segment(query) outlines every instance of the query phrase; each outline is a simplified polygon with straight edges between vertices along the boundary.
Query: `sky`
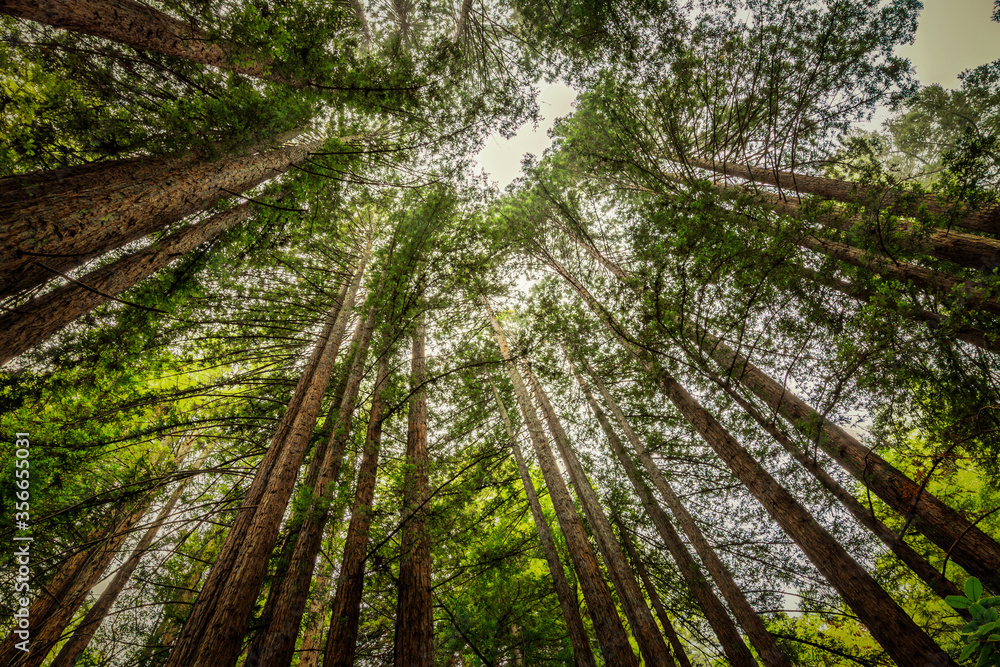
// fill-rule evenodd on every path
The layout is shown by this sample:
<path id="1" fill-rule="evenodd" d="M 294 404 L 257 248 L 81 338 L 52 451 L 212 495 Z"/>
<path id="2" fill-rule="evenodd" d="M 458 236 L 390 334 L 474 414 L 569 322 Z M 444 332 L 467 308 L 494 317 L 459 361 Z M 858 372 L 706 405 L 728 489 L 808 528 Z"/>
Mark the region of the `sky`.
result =
<path id="1" fill-rule="evenodd" d="M 921 12 L 914 44 L 901 47 L 896 53 L 911 60 L 921 85 L 937 83 L 947 88 L 959 87 L 958 73 L 1000 58 L 1000 23 L 990 21 L 995 6 L 993 0 L 923 0 L 924 7 Z M 521 174 L 521 162 L 526 152 L 539 157 L 551 143 L 547 133 L 556 118 L 570 114 L 578 92 L 567 86 L 540 82 L 539 100 L 542 122 L 535 128 L 529 123 L 522 126 L 510 141 L 498 135 L 491 137 L 477 158 L 476 173 L 483 169 L 501 190 Z"/>

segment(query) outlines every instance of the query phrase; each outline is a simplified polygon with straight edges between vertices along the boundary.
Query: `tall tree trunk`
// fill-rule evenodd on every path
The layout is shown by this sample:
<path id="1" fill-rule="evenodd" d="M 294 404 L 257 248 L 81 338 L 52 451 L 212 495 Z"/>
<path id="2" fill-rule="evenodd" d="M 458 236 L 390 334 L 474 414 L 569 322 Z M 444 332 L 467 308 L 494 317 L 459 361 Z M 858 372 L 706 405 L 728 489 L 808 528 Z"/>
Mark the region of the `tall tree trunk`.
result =
<path id="1" fill-rule="evenodd" d="M 761 620 L 732 577 L 730 573 L 655 463 L 601 380 L 591 369 L 587 368 L 605 403 L 609 407 L 660 494 L 733 611 L 734 615 L 767 667 L 791 667 L 787 657 L 777 646 Z M 649 493 L 636 467 L 604 412 L 596 400 L 582 376 L 576 376 L 592 409 L 607 437 L 615 454 L 633 485 L 641 496 L 646 495 L 652 507 L 646 510 L 650 514 L 662 512 Z M 669 521 L 664 515 L 658 522 Z"/>
<path id="2" fill-rule="evenodd" d="M 417 317 L 412 349 L 411 374 L 412 395 L 409 401 L 407 439 L 403 496 L 403 515 L 408 519 L 402 530 L 398 597 L 394 646 L 394 667 L 432 667 L 434 663 L 431 561 L 430 539 L 427 522 L 430 493 L 428 477 L 429 455 L 427 445 L 427 426 L 425 332 L 424 314 Z"/>
<path id="3" fill-rule="evenodd" d="M 805 468 L 863 525 L 871 531 L 936 594 L 943 598 L 952 595 L 959 596 L 963 594 L 956 585 L 939 573 L 919 554 L 902 540 L 827 472 L 822 467 L 817 460 L 807 454 L 792 441 L 790 437 L 779 429 L 773 421 L 769 420 L 730 385 L 720 378 L 713 376 L 718 385 L 734 400 L 799 463 Z M 956 610 L 960 613 L 966 610 Z"/>
<path id="4" fill-rule="evenodd" d="M 287 572 L 280 585 L 280 590 L 267 629 L 261 632 L 248 651 L 245 667 L 284 667 L 291 664 L 297 637 L 305 609 L 313 573 L 322 543 L 323 533 L 329 517 L 330 504 L 334 500 L 345 449 L 349 439 L 354 410 L 365 371 L 368 350 L 376 323 L 377 308 L 372 305 L 367 316 L 360 339 L 355 341 L 352 365 L 348 381 L 339 404 L 339 412 L 335 427 L 324 453 L 318 476 L 311 490 L 310 501 L 297 535 L 294 548 Z"/>
<path id="5" fill-rule="evenodd" d="M 670 620 L 665 608 L 642 560 L 639 556 L 633 544 L 624 527 L 620 522 L 616 522 L 619 528 L 619 533 L 634 568 L 647 592 L 648 596 L 672 648 L 672 655 L 680 667 L 692 667 L 690 661 Z"/>
<path id="6" fill-rule="evenodd" d="M 512 423 L 491 376 L 489 380 L 507 433 L 533 517 L 541 546 L 547 562 L 556 594 L 566 623 L 577 667 L 597 667 L 579 610 L 576 595 L 570 588 L 554 541 L 532 481 L 530 473 L 523 456 Z"/>
<path id="7" fill-rule="evenodd" d="M 645 665 L 670 667 L 669 651 L 659 630 L 632 571 L 627 562 L 600 501 L 578 458 L 566 433 L 549 399 L 533 371 L 526 365 L 524 373 L 533 392 L 572 481 L 607 568 L 640 649 Z"/>
<path id="8" fill-rule="evenodd" d="M 388 381 L 389 365 L 389 352 L 385 351 L 380 359 L 360 469 L 351 519 L 347 533 L 337 589 L 332 606 L 331 625 L 327 637 L 324 659 L 324 667 L 351 667 L 354 663 L 360 616 L 360 609 L 364 587 L 364 577 L 373 503 L 377 476 L 385 406 L 384 392 Z"/>
<path id="9" fill-rule="evenodd" d="M 932 195 L 921 196 L 912 201 L 907 197 L 902 197 L 863 185 L 829 178 L 811 176 L 773 169 L 708 160 L 693 156 L 685 156 L 684 161 L 691 166 L 800 193 L 811 194 L 841 202 L 867 204 L 876 199 L 895 214 L 914 214 L 923 206 L 931 213 L 948 216 L 952 209 Z M 953 224 L 967 229 L 1000 235 L 1000 207 L 993 206 L 979 211 L 966 212 Z"/>
<path id="10" fill-rule="evenodd" d="M 58 182 L 61 171 L 23 177 L 13 176 L 0 180 L 0 185 L 15 190 L 15 196 L 0 205 L 0 296 L 7 296 L 43 283 L 113 249 L 162 229 L 217 202 L 253 188 L 307 158 L 310 152 L 321 148 L 323 141 L 314 142 L 247 156 L 230 155 L 208 163 L 184 156 L 179 158 L 151 157 L 145 165 L 129 159 L 125 165 L 108 163 L 105 172 L 92 169 L 93 181 L 89 186 L 63 191 L 62 187 L 50 187 L 52 181 Z"/>
<path id="11" fill-rule="evenodd" d="M 955 664 L 906 614 L 874 580 L 785 488 L 778 484 L 724 427 L 688 393 L 684 387 L 643 350 L 630 341 L 624 329 L 571 274 L 549 257 L 551 267 L 559 272 L 623 345 L 647 371 L 678 410 L 787 534 L 794 540 L 813 564 L 842 597 L 875 639 L 897 663 L 907 665 L 951 665 Z"/>
<path id="12" fill-rule="evenodd" d="M 192 474 L 181 481 L 161 508 L 158 514 L 136 546 L 130 556 L 116 573 L 111 581 L 75 629 L 73 635 L 63 646 L 55 659 L 50 663 L 50 667 L 72 667 L 89 644 L 94 635 L 100 627 L 115 601 L 124 589 L 141 560 L 155 540 L 162 526 L 173 512 L 184 491 L 193 478 Z M 193 470 L 199 470 L 211 450 L 206 446 L 194 466 Z"/>
<path id="13" fill-rule="evenodd" d="M 299 657 L 297 667 L 320 667 L 320 658 L 323 652 L 323 634 L 325 626 L 325 611 L 327 607 L 327 598 L 330 579 L 329 566 L 325 562 L 320 565 L 321 571 L 315 576 L 316 585 L 314 594 L 310 600 L 306 624 L 301 645 L 297 653 Z"/>
<path id="14" fill-rule="evenodd" d="M 844 430 L 821 414 L 711 333 L 684 322 L 682 326 L 684 335 L 706 352 L 729 376 L 739 382 L 784 418 L 805 437 L 814 442 L 853 476 L 863 483 L 898 513 L 903 516 L 916 515 L 915 528 L 951 556 L 953 560 L 993 590 L 1000 590 L 1000 545 L 954 510 L 924 489 Z M 592 256 L 621 280 L 626 281 L 629 276 L 621 267 L 604 257 L 588 244 L 583 244 Z M 558 270 L 580 294 L 582 286 L 560 266 Z M 548 262 L 556 261 L 548 254 Z"/>
<path id="15" fill-rule="evenodd" d="M 494 332 L 501 355 L 506 363 L 518 405 L 528 429 L 539 464 L 577 575 L 600 648 L 607 664 L 625 667 L 638 667 L 638 663 L 618 614 L 610 589 L 603 578 L 595 555 L 546 437 L 537 413 L 515 364 L 504 333 L 486 299 L 481 297 Z"/>
<path id="16" fill-rule="evenodd" d="M 142 500 L 131 503 L 131 508 L 123 505 L 117 507 L 116 514 L 109 527 L 88 537 L 86 546 L 68 559 L 34 602 L 29 610 L 31 633 L 28 653 L 14 648 L 19 639 L 13 632 L 0 645 L 0 665 L 22 667 L 40 667 L 50 651 L 58 643 L 70 622 L 93 588 L 101 579 L 130 532 L 145 514 L 149 502 Z"/>
<path id="17" fill-rule="evenodd" d="M 151 51 L 267 80 L 301 86 L 309 84 L 273 74 L 268 61 L 247 61 L 220 43 L 211 43 L 206 32 L 191 23 L 180 20 L 133 0 L 2 0 L 0 12 L 70 31 L 87 34 L 128 45 L 138 50 Z"/>
<path id="18" fill-rule="evenodd" d="M 232 664 L 236 661 L 277 534 L 312 433 L 333 368 L 337 350 L 356 296 L 372 244 L 369 240 L 342 308 L 334 305 L 338 315 L 327 340 L 317 339 L 316 347 L 322 351 L 315 355 L 315 367 L 307 367 L 271 444 L 261 463 L 237 517 L 167 663 L 168 667 L 218 667 Z"/>
<path id="19" fill-rule="evenodd" d="M 192 225 L 163 239 L 37 298 L 10 311 L 0 318 L 0 366 L 42 342 L 81 316 L 142 281 L 175 259 L 245 220 L 253 211 L 247 203 L 214 216 L 203 222 Z"/>

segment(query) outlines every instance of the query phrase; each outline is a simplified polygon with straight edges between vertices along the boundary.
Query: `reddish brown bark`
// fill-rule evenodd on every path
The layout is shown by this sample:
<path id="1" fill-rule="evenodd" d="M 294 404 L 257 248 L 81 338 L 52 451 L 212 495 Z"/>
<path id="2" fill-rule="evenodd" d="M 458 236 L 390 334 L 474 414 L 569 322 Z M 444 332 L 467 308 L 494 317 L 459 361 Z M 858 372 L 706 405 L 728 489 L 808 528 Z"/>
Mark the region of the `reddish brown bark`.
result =
<path id="1" fill-rule="evenodd" d="M 327 637 L 324 659 L 324 667 L 349 667 L 354 664 L 362 598 L 364 587 L 364 577 L 369 536 L 381 443 L 385 401 L 383 395 L 388 380 L 389 356 L 387 351 L 380 359 L 371 407 L 362 460 L 359 470 L 354 504 L 345 543 L 337 590 L 332 606 L 331 624 Z"/>
<path id="2" fill-rule="evenodd" d="M 692 667 L 681 642 L 670 620 L 665 608 L 642 560 L 639 556 L 628 534 L 620 522 L 616 521 L 621 538 L 634 568 L 639 577 L 671 646 L 673 659 L 682 667 Z"/>
<path id="3" fill-rule="evenodd" d="M 400 568 L 394 647 L 394 667 L 432 667 L 434 663 L 432 590 L 430 538 L 428 533 L 427 518 L 430 493 L 428 477 L 429 457 L 427 446 L 427 409 L 425 384 L 427 380 L 424 315 L 417 317 L 412 349 L 411 372 L 412 395 L 409 402 L 407 441 L 403 495 L 403 515 L 408 518 L 402 530 Z"/>
<path id="4" fill-rule="evenodd" d="M 156 52 L 276 82 L 305 85 L 274 74 L 266 62 L 248 62 L 231 54 L 223 44 L 210 42 L 206 33 L 191 23 L 179 20 L 134 0 L 3 0 L 0 4 L 0 12 L 67 30 L 92 35 L 131 46 L 137 49 Z"/>
<path id="5" fill-rule="evenodd" d="M 0 181 L 8 189 L 34 191 L 25 194 L 30 200 L 0 202 L 0 296 L 7 295 L 41 284 L 56 275 L 52 270 L 65 273 L 95 257 L 164 228 L 219 201 L 254 187 L 285 171 L 322 145 L 322 140 L 248 156 L 228 156 L 212 162 L 200 162 L 189 157 L 174 158 L 154 157 L 141 165 L 131 160 L 124 165 L 109 164 L 114 179 L 97 179 L 87 187 L 64 191 L 33 175 L 8 177 Z M 9 186 L 9 181 L 29 183 L 25 186 Z"/>
<path id="6" fill-rule="evenodd" d="M 518 405 L 528 429 L 535 452 L 574 566 L 601 651 L 607 664 L 625 667 L 638 667 L 638 663 L 618 614 L 610 589 L 604 580 L 595 555 L 547 440 L 537 413 L 515 364 L 504 333 L 486 300 L 481 299 L 495 333 L 495 337 L 502 356 L 506 363 Z"/>
<path id="7" fill-rule="evenodd" d="M 845 203 L 878 204 L 896 214 L 915 214 L 919 208 L 924 207 L 931 213 L 946 216 L 951 213 L 951 208 L 932 195 L 921 196 L 914 201 L 900 197 L 900 193 L 887 192 L 858 184 L 834 179 L 805 175 L 787 171 L 721 162 L 689 156 L 684 159 L 690 166 L 751 181 L 775 186 L 781 189 L 806 194 L 811 194 Z M 982 210 L 963 213 L 954 224 L 967 229 L 1000 235 L 1000 207 L 994 206 Z"/>
<path id="8" fill-rule="evenodd" d="M 576 596 L 570 588 L 554 541 L 528 469 L 516 437 L 512 423 L 491 377 L 490 382 L 507 433 L 538 534 L 541 547 L 546 559 L 560 606 L 566 623 L 576 663 L 580 667 L 597 667 L 579 610 Z"/>
<path id="9" fill-rule="evenodd" d="M 591 529 L 595 536 L 601 554 L 642 655 L 645 665 L 670 667 L 669 651 L 642 594 L 633 572 L 629 567 L 601 503 L 576 454 L 547 395 L 530 367 L 525 367 L 524 373 L 539 405 L 546 423 L 567 469 Z"/>
<path id="10" fill-rule="evenodd" d="M 922 631 L 874 580 L 812 516 L 779 484 L 759 464 L 712 415 L 701 406 L 680 384 L 643 350 L 631 343 L 621 326 L 572 275 L 550 257 L 548 262 L 570 285 L 610 330 L 612 334 L 642 365 L 678 410 L 787 534 L 794 540 L 813 564 L 842 597 L 875 639 L 898 664 L 919 666 L 954 665 L 953 661 Z"/>
<path id="11" fill-rule="evenodd" d="M 290 665 L 305 608 L 313 573 L 322 542 L 323 532 L 329 518 L 330 504 L 334 498 L 359 391 L 364 375 L 368 350 L 376 322 L 377 309 L 373 304 L 369 310 L 360 339 L 355 341 L 351 371 L 340 402 L 336 426 L 325 449 L 317 478 L 311 490 L 311 498 L 298 532 L 287 572 L 280 585 L 280 589 L 267 629 L 260 633 L 248 652 L 246 667 L 268 666 L 279 667 Z"/>
<path id="12" fill-rule="evenodd" d="M 242 506 L 167 663 L 168 667 L 210 667 L 232 664 L 238 655 L 278 531 L 309 442 L 333 368 L 337 349 L 356 295 L 370 251 L 370 241 L 360 262 L 343 307 L 333 306 L 339 313 L 328 339 L 317 339 L 316 348 L 323 350 L 315 356 L 315 367 L 307 367 L 289 405 L 295 413 L 283 417 L 270 447 L 260 465 Z"/>
<path id="13" fill-rule="evenodd" d="M 244 204 L 172 234 L 145 248 L 120 259 L 14 309 L 0 318 L 0 362 L 0 366 L 42 342 L 81 316 L 142 281 L 175 259 L 245 220 L 252 212 L 249 204 Z"/>
<path id="14" fill-rule="evenodd" d="M 737 620 L 765 664 L 771 667 L 791 667 L 788 659 L 775 643 L 761 620 L 715 551 L 651 457 L 598 376 L 588 367 L 588 372 L 633 448 L 642 461 L 656 488 L 729 604 Z M 647 489 L 638 470 L 582 376 L 576 376 L 593 411 L 603 429 L 614 452 L 641 499 L 648 514 L 657 516 L 656 525 L 670 522 Z M 729 657 L 733 664 L 756 664 L 741 640 L 734 648 L 735 657 Z M 732 625 L 727 614 L 723 619 L 710 620 L 714 628 L 716 624 Z M 726 627 L 727 634 L 719 639 L 732 642 L 735 631 Z M 713 616 L 721 611 L 717 608 L 712 608 Z"/>

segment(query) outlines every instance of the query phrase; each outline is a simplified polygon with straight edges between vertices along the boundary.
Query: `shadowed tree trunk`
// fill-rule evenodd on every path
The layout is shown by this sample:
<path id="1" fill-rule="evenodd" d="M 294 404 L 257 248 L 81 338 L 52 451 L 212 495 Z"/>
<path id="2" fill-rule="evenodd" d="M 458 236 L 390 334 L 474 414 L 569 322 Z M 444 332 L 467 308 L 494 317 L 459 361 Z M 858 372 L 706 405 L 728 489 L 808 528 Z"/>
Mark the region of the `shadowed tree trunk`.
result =
<path id="1" fill-rule="evenodd" d="M 369 536 L 381 443 L 385 401 L 383 396 L 388 379 L 389 365 L 389 352 L 385 351 L 379 362 L 376 383 L 370 411 L 363 456 L 358 476 L 354 505 L 345 543 L 337 590 L 332 606 L 331 626 L 327 637 L 324 660 L 324 667 L 350 667 L 354 662 L 360 617 L 360 609 L 364 587 L 364 577 Z"/>
<path id="2" fill-rule="evenodd" d="M 646 590 L 656 614 L 671 645 L 673 657 L 680 667 L 692 667 L 678 636 L 669 618 L 656 589 L 651 580 L 644 564 L 635 549 L 626 531 L 620 522 L 616 521 L 622 541 L 634 568 Z"/>
<path id="3" fill-rule="evenodd" d="M 42 342 L 81 316 L 142 281 L 177 258 L 245 220 L 253 212 L 248 203 L 216 215 L 201 223 L 194 224 L 159 241 L 37 298 L 10 311 L 0 318 L 0 366 Z"/>
<path id="4" fill-rule="evenodd" d="M 703 563 L 729 604 L 737 621 L 748 637 L 764 663 L 770 667 L 791 667 L 788 659 L 775 643 L 761 620 L 715 551 L 651 457 L 598 376 L 587 366 L 588 372 L 630 443 L 642 461 L 655 486 Z M 578 381 L 614 452 L 634 487 L 654 507 L 646 508 L 649 515 L 663 512 L 652 497 L 620 439 L 583 378 L 577 374 Z M 669 521 L 665 514 L 656 522 L 660 523 Z M 749 657 L 741 652 L 741 661 Z"/>
<path id="5" fill-rule="evenodd" d="M 411 369 L 411 385 L 413 393 L 409 401 L 407 439 L 403 496 L 403 515 L 406 519 L 401 538 L 400 570 L 394 645 L 394 667 L 432 667 L 434 663 L 432 588 L 430 539 L 427 522 L 430 493 L 428 478 L 429 455 L 427 447 L 427 427 L 425 333 L 424 314 L 417 317 L 413 339 Z"/>
<path id="6" fill-rule="evenodd" d="M 360 338 L 353 345 L 351 372 L 341 399 L 335 428 L 325 449 L 317 478 L 311 489 L 309 505 L 297 534 L 288 569 L 280 585 L 280 590 L 267 628 L 258 634 L 256 640 L 249 650 L 245 666 L 280 667 L 290 665 L 308 596 L 310 583 L 322 542 L 323 532 L 329 517 L 330 503 L 334 500 L 345 449 L 350 435 L 353 415 L 366 366 L 367 355 L 376 322 L 377 308 L 371 305 Z"/>
<path id="7" fill-rule="evenodd" d="M 530 367 L 525 367 L 524 373 L 539 405 L 546 423 L 569 473 L 589 524 L 597 539 L 598 546 L 643 657 L 645 665 L 670 667 L 669 652 L 632 571 L 627 562 L 598 497 L 592 486 L 550 401 Z"/>
<path id="8" fill-rule="evenodd" d="M 955 664 L 909 617 L 874 580 L 785 488 L 778 484 L 724 427 L 689 394 L 684 387 L 643 350 L 631 342 L 624 329 L 577 280 L 550 256 L 547 260 L 550 266 L 559 273 L 608 328 L 611 333 L 644 368 L 678 410 L 787 534 L 794 540 L 813 564 L 842 597 L 875 639 L 898 664 L 935 666 Z"/>
<path id="9" fill-rule="evenodd" d="M 265 575 L 269 556 L 273 549 L 281 522 L 310 439 L 333 368 L 336 355 L 369 255 L 371 244 L 369 240 L 343 305 L 336 304 L 330 314 L 338 313 L 328 339 L 317 339 L 314 365 L 305 370 L 269 448 L 262 461 L 235 521 L 167 663 L 168 667 L 216 667 L 233 664 L 238 656 L 260 586 Z"/>
<path id="10" fill-rule="evenodd" d="M 601 651 L 607 664 L 625 667 L 638 667 L 638 663 L 620 619 L 610 589 L 604 580 L 580 518 L 559 469 L 527 390 L 513 360 L 505 335 L 487 301 L 483 296 L 481 300 L 495 333 L 495 337 L 502 356 L 506 363 L 518 405 L 528 429 L 542 473 L 574 566 Z"/>
<path id="11" fill-rule="evenodd" d="M 211 162 L 202 162 L 190 157 L 168 158 L 162 156 L 147 158 L 145 164 L 130 160 L 123 165 L 108 163 L 103 171 L 95 168 L 89 172 L 94 181 L 87 187 L 75 187 L 65 192 L 62 186 L 51 187 L 50 181 L 59 181 L 60 173 L 7 177 L 0 180 L 0 187 L 15 192 L 0 205 L 0 298 L 31 288 L 105 253 L 164 228 L 217 202 L 252 188 L 285 171 L 322 146 L 323 140 L 247 156 L 230 155 Z"/>
<path id="12" fill-rule="evenodd" d="M 567 627 L 576 663 L 580 667 L 597 667 L 579 610 L 575 593 L 569 587 L 557 549 L 533 484 L 529 470 L 524 460 L 513 426 L 491 377 L 489 380 L 507 433 L 533 517 L 541 546 L 547 562 L 557 596 Z"/>

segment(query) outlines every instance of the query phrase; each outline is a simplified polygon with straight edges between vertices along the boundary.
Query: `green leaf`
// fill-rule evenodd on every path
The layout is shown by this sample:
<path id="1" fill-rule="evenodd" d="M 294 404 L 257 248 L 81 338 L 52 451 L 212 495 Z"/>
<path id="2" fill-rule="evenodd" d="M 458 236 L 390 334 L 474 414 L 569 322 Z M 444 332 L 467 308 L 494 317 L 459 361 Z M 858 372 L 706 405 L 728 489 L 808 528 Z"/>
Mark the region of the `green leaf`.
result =
<path id="1" fill-rule="evenodd" d="M 960 596 L 947 596 L 945 599 L 946 603 L 952 607 L 958 609 L 967 609 L 971 604 L 967 598 Z"/>
<path id="2" fill-rule="evenodd" d="M 976 577 L 970 577 L 965 584 L 965 589 L 966 595 L 970 600 L 977 601 L 982 597 L 983 589 L 981 582 Z"/>
<path id="3" fill-rule="evenodd" d="M 979 645 L 978 643 L 970 643 L 965 645 L 963 649 L 959 658 L 960 661 L 964 661 L 968 659 Z"/>

